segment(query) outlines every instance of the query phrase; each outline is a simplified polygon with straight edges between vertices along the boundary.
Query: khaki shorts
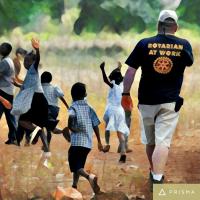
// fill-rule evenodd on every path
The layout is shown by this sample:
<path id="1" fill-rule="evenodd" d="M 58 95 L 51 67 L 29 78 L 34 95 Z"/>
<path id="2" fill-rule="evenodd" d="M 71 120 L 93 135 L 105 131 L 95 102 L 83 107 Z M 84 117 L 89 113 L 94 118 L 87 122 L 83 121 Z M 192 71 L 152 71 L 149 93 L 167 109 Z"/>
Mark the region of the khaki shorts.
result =
<path id="1" fill-rule="evenodd" d="M 171 103 L 167 103 L 155 105 L 147 105 L 139 104 L 140 117 L 141 121 L 141 139 L 143 144 L 156 145 L 164 145 L 168 147 L 170 147 L 171 142 L 173 134 L 175 131 L 179 116 L 179 113 L 174 111 L 175 106 L 175 102 Z"/>

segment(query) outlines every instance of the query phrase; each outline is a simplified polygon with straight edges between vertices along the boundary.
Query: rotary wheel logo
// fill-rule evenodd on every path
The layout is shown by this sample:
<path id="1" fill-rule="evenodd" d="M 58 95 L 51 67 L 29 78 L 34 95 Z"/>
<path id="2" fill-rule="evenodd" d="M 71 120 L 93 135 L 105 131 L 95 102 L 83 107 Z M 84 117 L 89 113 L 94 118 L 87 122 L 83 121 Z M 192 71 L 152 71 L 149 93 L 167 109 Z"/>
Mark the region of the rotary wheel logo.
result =
<path id="1" fill-rule="evenodd" d="M 170 72 L 173 66 L 173 63 L 171 59 L 167 57 L 160 57 L 158 58 L 154 61 L 153 66 L 155 71 L 162 74 L 166 74 Z"/>

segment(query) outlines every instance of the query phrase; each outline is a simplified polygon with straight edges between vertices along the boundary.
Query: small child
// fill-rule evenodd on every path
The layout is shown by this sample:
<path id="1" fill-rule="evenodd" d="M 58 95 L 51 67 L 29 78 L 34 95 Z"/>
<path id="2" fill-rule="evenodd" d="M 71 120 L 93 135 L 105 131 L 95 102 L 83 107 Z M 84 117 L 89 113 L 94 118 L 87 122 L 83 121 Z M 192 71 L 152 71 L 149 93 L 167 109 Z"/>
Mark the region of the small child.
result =
<path id="1" fill-rule="evenodd" d="M 46 71 L 42 73 L 41 77 L 41 81 L 44 92 L 44 94 L 48 102 L 48 116 L 50 121 L 52 119 L 56 121 L 59 113 L 58 100 L 59 99 L 60 99 L 68 110 L 69 107 L 67 103 L 64 98 L 64 94 L 62 90 L 58 87 L 51 84 L 52 78 L 52 74 L 49 72 Z M 48 145 L 50 145 L 51 137 L 51 130 L 49 129 L 47 129 L 47 139 Z M 54 129 L 53 133 L 57 134 L 61 133 L 61 132 L 58 128 Z"/>
<path id="2" fill-rule="evenodd" d="M 36 52 L 36 54 L 32 51 L 26 54 L 24 61 L 24 66 L 27 70 L 27 74 L 19 92 L 14 101 L 13 106 L 12 113 L 19 117 L 19 124 L 23 127 L 32 131 L 30 143 L 35 144 L 37 143 L 39 137 L 41 137 L 44 152 L 49 152 L 49 148 L 47 142 L 46 136 L 45 136 L 43 128 L 49 126 L 54 129 L 58 122 L 50 123 L 48 121 L 48 103 L 44 95 L 42 87 L 40 80 L 38 69 L 39 63 L 40 62 L 39 41 L 35 39 L 32 39 L 32 45 Z M 49 153 L 48 153 L 44 155 L 49 155 Z"/>
<path id="3" fill-rule="evenodd" d="M 119 149 L 121 154 L 119 161 L 119 162 L 124 163 L 126 162 L 126 143 L 125 145 L 126 138 L 129 134 L 129 129 L 127 126 L 125 119 L 125 114 L 124 110 L 121 105 L 121 101 L 123 89 L 123 77 L 121 73 L 121 63 L 117 64 L 120 65 L 114 70 L 113 70 L 109 76 L 110 81 L 109 81 L 105 72 L 105 63 L 103 62 L 100 66 L 102 73 L 104 82 L 110 87 L 110 90 L 108 95 L 107 102 L 106 110 L 104 116 L 104 120 L 106 124 L 106 130 L 105 134 L 106 138 L 106 142 L 107 144 L 104 149 L 104 153 L 108 151 L 110 147 L 109 142 L 110 131 L 116 131 L 119 139 L 120 147 Z"/>
<path id="4" fill-rule="evenodd" d="M 73 85 L 71 91 L 73 102 L 69 109 L 69 113 L 68 126 L 71 132 L 71 145 L 68 152 L 68 158 L 70 169 L 73 174 L 73 182 L 72 187 L 77 188 L 78 181 L 80 176 L 85 177 L 89 182 L 95 194 L 96 193 L 100 192 L 100 188 L 97 183 L 97 178 L 94 174 L 89 174 L 84 170 L 84 166 L 87 158 L 87 156 L 90 151 L 92 147 L 92 139 L 93 131 L 95 132 L 98 143 L 98 148 L 101 152 L 103 148 L 101 142 L 98 125 L 101 124 L 94 110 L 89 106 L 84 98 L 87 96 L 85 84 L 78 82 Z"/>
<path id="5" fill-rule="evenodd" d="M 17 84 L 15 85 L 20 87 L 23 82 L 19 76 L 22 69 L 21 64 L 21 63 L 24 59 L 27 53 L 28 52 L 24 49 L 20 47 L 16 49 L 15 56 L 13 60 L 15 68 L 15 78 L 14 83 Z"/>
<path id="6" fill-rule="evenodd" d="M 5 42 L 1 44 L 0 45 L 0 120 L 4 112 L 9 130 L 8 135 L 8 140 L 4 143 L 7 144 L 17 144 L 16 141 L 16 120 L 14 116 L 10 113 L 11 111 L 11 106 L 13 102 L 14 92 L 13 78 L 15 73 L 14 64 L 11 58 L 10 59 L 10 54 L 12 50 L 12 48 L 11 44 Z"/>
<path id="7" fill-rule="evenodd" d="M 15 56 L 13 60 L 13 61 L 15 68 L 15 79 L 14 77 L 13 83 L 15 86 L 20 88 L 22 86 L 23 82 L 21 78 L 20 79 L 20 74 L 23 68 L 22 69 L 22 64 L 27 53 L 28 52 L 24 49 L 20 47 L 18 47 L 15 52 Z M 16 137 L 17 139 L 18 144 L 19 146 L 23 138 L 25 134 L 25 142 L 24 146 L 29 146 L 30 138 L 31 131 L 22 127 L 20 124 L 18 124 Z"/>

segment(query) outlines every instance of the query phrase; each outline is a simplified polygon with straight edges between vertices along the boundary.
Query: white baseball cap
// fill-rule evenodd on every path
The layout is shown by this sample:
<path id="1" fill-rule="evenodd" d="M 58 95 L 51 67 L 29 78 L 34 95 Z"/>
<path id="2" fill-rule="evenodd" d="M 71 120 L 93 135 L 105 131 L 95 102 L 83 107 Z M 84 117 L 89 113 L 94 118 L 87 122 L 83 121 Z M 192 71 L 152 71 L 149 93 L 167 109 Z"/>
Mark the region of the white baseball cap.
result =
<path id="1" fill-rule="evenodd" d="M 175 11 L 173 10 L 162 10 L 159 15 L 158 20 L 158 21 L 163 22 L 168 18 L 172 18 L 177 24 L 178 18 L 178 17 Z"/>

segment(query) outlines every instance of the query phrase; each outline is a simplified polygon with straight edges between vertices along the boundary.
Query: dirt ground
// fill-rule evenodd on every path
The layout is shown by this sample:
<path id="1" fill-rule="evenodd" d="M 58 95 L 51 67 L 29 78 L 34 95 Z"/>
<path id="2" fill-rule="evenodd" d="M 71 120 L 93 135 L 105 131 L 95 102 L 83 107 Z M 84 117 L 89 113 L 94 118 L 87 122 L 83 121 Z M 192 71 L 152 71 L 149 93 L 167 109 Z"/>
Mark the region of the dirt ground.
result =
<path id="1" fill-rule="evenodd" d="M 41 157 L 41 144 L 40 142 L 34 146 L 24 147 L 23 144 L 19 147 L 12 145 L 5 145 L 4 142 L 7 138 L 7 129 L 4 118 L 0 123 L 0 150 L 1 154 L 0 159 L 0 177 L 1 189 L 3 200 L 16 200 L 37 199 L 36 197 L 50 200 L 52 194 L 55 190 L 56 186 L 69 187 L 72 180 L 67 161 L 67 152 L 69 145 L 61 135 L 53 135 L 51 147 L 52 154 L 51 163 L 48 168 L 43 165 L 44 160 Z M 89 156 L 86 166 L 87 170 L 98 175 L 100 184 L 102 191 L 120 191 L 124 192 L 130 197 L 136 195 L 143 197 L 147 200 L 152 199 L 148 189 L 148 179 L 149 167 L 145 153 L 144 147 L 140 142 L 140 136 L 138 121 L 136 120 L 132 126 L 131 135 L 129 141 L 129 145 L 133 152 L 128 154 L 127 164 L 118 164 L 119 154 L 116 154 L 118 142 L 114 132 L 111 137 L 111 148 L 110 152 L 105 154 L 97 150 L 95 141 L 94 147 Z M 165 174 L 166 178 L 166 182 L 179 183 L 200 183 L 200 149 L 199 145 L 200 137 L 200 130 L 190 130 L 184 131 L 178 128 L 174 137 L 170 152 Z M 86 180 L 80 179 L 78 190 L 82 193 L 85 199 L 90 199 L 92 195 L 90 187 Z M 104 140 L 102 132 L 102 139 Z"/>

